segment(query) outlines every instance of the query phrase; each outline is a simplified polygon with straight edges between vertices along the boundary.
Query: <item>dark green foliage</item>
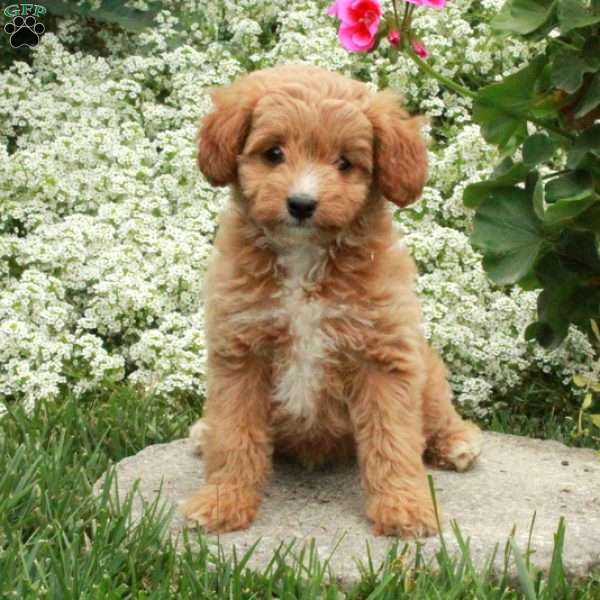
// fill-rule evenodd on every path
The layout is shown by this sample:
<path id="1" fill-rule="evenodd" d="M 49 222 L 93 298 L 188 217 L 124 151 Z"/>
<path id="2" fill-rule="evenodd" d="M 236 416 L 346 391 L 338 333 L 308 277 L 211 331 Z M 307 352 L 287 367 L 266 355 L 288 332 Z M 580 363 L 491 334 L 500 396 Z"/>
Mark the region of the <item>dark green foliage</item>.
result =
<path id="1" fill-rule="evenodd" d="M 522 35 L 536 39 L 547 38 L 550 30 L 557 30 L 558 37 L 550 38 L 545 51 L 516 73 L 479 91 L 474 100 L 474 117 L 487 141 L 498 146 L 505 157 L 490 179 L 467 186 L 464 196 L 464 204 L 477 209 L 471 242 L 484 254 L 483 264 L 490 278 L 498 284 L 520 284 L 528 289 L 541 288 L 538 303 L 538 320 L 527 329 L 527 336 L 550 348 L 560 344 L 566 335 L 570 324 L 576 324 L 591 334 L 590 321 L 600 316 L 600 124 L 593 124 L 600 116 L 600 2 L 585 3 L 581 0 L 508 0 L 492 25 L 501 33 Z M 528 136 L 528 123 L 536 125 L 541 131 Z M 515 162 L 510 158 L 521 147 L 523 160 Z"/>
<path id="2" fill-rule="evenodd" d="M 115 24 L 127 31 L 139 32 L 152 25 L 153 21 L 161 6 L 161 2 L 148 2 L 149 10 L 145 11 L 127 8 L 121 0 L 103 0 L 100 8 L 92 8 L 85 2 L 81 4 L 73 1 L 59 0 L 45 0 L 43 4 L 50 14 L 56 16 L 77 16 L 93 19 L 100 22 Z"/>

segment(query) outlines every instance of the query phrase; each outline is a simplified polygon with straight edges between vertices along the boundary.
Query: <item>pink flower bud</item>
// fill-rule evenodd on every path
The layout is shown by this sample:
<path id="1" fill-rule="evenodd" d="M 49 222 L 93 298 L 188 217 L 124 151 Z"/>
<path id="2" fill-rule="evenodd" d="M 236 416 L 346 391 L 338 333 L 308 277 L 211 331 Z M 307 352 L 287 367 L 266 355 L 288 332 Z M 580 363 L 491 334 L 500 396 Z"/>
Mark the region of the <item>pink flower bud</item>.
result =
<path id="1" fill-rule="evenodd" d="M 421 58 L 427 58 L 429 54 L 426 48 L 423 43 L 419 40 L 414 40 L 413 39 L 412 44 L 413 49 L 417 55 Z"/>
<path id="2" fill-rule="evenodd" d="M 389 31 L 388 36 L 388 40 L 391 46 L 396 47 L 400 43 L 401 35 L 400 31 L 398 30 L 394 29 Z"/>

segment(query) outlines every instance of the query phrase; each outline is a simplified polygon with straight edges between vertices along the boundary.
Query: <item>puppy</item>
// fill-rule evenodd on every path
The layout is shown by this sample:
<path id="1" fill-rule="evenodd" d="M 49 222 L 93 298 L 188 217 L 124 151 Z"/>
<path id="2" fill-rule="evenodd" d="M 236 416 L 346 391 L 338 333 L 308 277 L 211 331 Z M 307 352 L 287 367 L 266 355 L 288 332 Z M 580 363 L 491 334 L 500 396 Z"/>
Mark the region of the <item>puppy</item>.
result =
<path id="1" fill-rule="evenodd" d="M 231 186 L 231 201 L 223 213 L 207 278 L 206 314 L 208 354 L 208 390 L 203 419 L 191 430 L 194 441 L 202 447 L 206 484 L 184 503 L 184 514 L 212 531 L 229 531 L 249 527 L 257 512 L 274 453 L 293 457 L 312 469 L 330 461 L 358 458 L 369 517 L 377 534 L 417 537 L 435 533 L 436 521 L 423 462 L 425 452 L 436 465 L 462 471 L 468 468 L 480 452 L 481 433 L 477 427 L 460 419 L 453 407 L 445 366 L 423 338 L 419 304 L 412 287 L 416 268 L 396 234 L 388 201 L 401 208 L 418 199 L 427 177 L 426 148 L 420 133 L 422 119 L 408 116 L 391 91 L 372 94 L 366 85 L 315 67 L 288 65 L 254 72 L 213 93 L 214 110 L 203 119 L 199 135 L 199 169 L 214 186 Z"/>

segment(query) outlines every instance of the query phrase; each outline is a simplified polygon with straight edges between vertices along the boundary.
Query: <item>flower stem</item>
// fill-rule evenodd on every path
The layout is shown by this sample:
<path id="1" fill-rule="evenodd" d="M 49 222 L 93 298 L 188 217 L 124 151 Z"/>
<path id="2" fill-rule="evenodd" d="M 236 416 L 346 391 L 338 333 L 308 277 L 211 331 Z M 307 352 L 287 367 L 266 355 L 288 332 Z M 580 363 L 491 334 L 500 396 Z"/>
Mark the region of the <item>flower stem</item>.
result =
<path id="1" fill-rule="evenodd" d="M 399 20 L 397 8 L 396 0 L 392 0 L 392 6 L 394 15 L 394 19 L 396 27 L 399 29 Z"/>
<path id="2" fill-rule="evenodd" d="M 476 97 L 476 93 L 461 85 L 451 79 L 444 76 L 438 72 L 425 61 L 418 57 L 411 47 L 407 45 L 405 47 L 408 55 L 417 65 L 421 70 L 441 83 L 450 89 L 461 95 L 472 99 Z"/>
<path id="3" fill-rule="evenodd" d="M 403 18 L 401 26 L 404 29 L 406 25 L 408 17 L 409 10 L 409 6 L 408 2 L 405 2 L 405 6 Z"/>

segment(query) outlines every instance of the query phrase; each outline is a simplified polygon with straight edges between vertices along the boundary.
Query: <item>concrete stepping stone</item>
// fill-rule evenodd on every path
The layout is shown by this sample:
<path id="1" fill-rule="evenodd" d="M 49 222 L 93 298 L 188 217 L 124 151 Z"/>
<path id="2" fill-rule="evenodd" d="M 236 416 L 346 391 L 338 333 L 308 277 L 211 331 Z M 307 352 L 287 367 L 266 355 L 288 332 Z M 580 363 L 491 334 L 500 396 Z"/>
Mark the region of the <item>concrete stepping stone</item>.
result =
<path id="1" fill-rule="evenodd" d="M 550 565 L 554 536 L 561 516 L 566 518 L 564 565 L 569 576 L 582 576 L 600 565 L 600 456 L 591 450 L 569 448 L 559 443 L 496 433 L 485 433 L 483 452 L 476 466 L 466 474 L 430 469 L 442 515 L 444 535 L 450 551 L 458 551 L 458 543 L 452 532 L 451 521 L 455 519 L 465 540 L 469 537 L 472 559 L 477 566 L 484 566 L 497 543 L 496 568 L 502 569 L 504 548 L 512 530 L 516 526 L 515 541 L 522 551 L 526 550 L 532 518 L 536 515 L 531 541 L 532 563 L 545 570 Z M 311 473 L 295 465 L 276 463 L 272 478 L 256 521 L 248 530 L 219 535 L 218 540 L 226 554 L 235 546 L 238 558 L 261 537 L 248 566 L 264 569 L 282 542 L 287 545 L 295 538 L 297 551 L 312 538 L 320 559 L 327 560 L 336 546 L 329 564 L 338 580 L 349 584 L 360 578 L 356 560 L 366 562 L 368 543 L 374 564 L 379 566 L 395 539 L 373 536 L 366 515 L 356 466 L 337 467 Z M 139 479 L 139 488 L 133 502 L 133 518 L 138 521 L 147 503 L 153 503 L 162 487 L 161 499 L 174 509 L 170 524 L 172 534 L 178 535 L 186 525 L 178 510 L 179 504 L 202 483 L 202 458 L 193 453 L 191 444 L 186 439 L 148 447 L 136 455 L 122 460 L 116 467 L 119 497 L 124 499 Z M 439 538 L 424 539 L 423 554 L 432 557 L 439 548 Z M 217 536 L 209 536 L 211 542 L 217 543 Z M 102 479 L 95 485 L 98 492 L 101 487 Z"/>

